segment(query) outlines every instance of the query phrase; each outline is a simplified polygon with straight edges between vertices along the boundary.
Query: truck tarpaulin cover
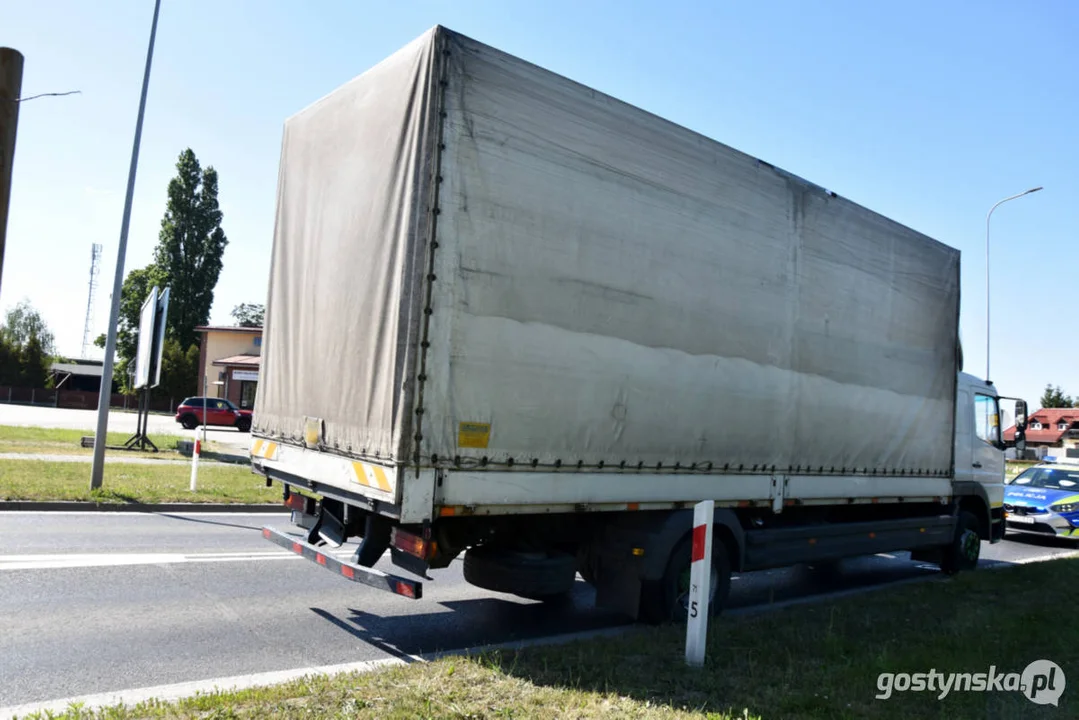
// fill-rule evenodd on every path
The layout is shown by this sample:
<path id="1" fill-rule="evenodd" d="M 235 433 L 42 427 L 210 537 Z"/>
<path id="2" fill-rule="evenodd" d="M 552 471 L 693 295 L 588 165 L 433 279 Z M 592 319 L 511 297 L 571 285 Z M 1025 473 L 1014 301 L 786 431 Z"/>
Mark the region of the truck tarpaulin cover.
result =
<path id="1" fill-rule="evenodd" d="M 372 69 L 287 121 L 284 131 L 262 376 L 254 418 L 259 432 L 286 439 L 303 438 L 306 417 L 324 421 L 324 448 L 400 463 L 476 465 L 523 471 L 625 464 L 627 468 L 780 468 L 939 472 L 951 469 L 959 298 L 959 252 L 736 150 L 458 34 L 437 27 Z"/>

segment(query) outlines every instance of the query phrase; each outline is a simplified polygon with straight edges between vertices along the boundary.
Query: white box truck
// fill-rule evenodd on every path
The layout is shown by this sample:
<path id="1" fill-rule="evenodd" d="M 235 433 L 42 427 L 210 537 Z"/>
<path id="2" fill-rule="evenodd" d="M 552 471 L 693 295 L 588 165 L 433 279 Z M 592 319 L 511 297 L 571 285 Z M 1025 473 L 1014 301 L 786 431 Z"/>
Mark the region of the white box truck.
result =
<path id="1" fill-rule="evenodd" d="M 561 596 L 580 575 L 597 589 L 597 602 L 654 623 L 684 614 L 693 503 L 715 500 L 713 611 L 722 607 L 732 572 L 904 549 L 951 572 L 976 564 L 981 542 L 1001 539 L 1004 457 L 994 385 L 962 373 L 958 340 L 960 252 L 760 160 L 449 30 L 437 27 L 289 120 L 284 129 L 261 374 L 254 415 L 252 468 L 280 486 L 300 535 L 266 527 L 263 535 L 351 580 L 419 599 L 426 574 L 463 555 L 464 578 L 477 586 L 541 600 Z M 353 561 L 343 563 L 323 550 L 362 537 Z M 371 567 L 389 550 L 402 575 L 390 575 Z"/>

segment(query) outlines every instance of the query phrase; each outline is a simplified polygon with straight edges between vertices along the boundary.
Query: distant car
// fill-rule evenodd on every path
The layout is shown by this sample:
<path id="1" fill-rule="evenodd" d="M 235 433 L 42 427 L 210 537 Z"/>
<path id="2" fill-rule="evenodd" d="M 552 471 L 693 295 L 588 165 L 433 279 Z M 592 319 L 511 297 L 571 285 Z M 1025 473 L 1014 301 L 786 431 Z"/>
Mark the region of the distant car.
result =
<path id="1" fill-rule="evenodd" d="M 1079 465 L 1070 464 L 1044 463 L 1027 469 L 1005 487 L 1004 504 L 1007 531 L 1072 538 L 1079 541 Z"/>
<path id="2" fill-rule="evenodd" d="M 191 397 L 184 400 L 177 409 L 175 419 L 186 429 L 193 429 L 203 424 L 204 401 L 207 415 L 205 425 L 210 426 L 224 426 L 235 427 L 242 432 L 250 432 L 252 412 L 248 410 L 242 410 L 227 399 L 215 398 Z"/>

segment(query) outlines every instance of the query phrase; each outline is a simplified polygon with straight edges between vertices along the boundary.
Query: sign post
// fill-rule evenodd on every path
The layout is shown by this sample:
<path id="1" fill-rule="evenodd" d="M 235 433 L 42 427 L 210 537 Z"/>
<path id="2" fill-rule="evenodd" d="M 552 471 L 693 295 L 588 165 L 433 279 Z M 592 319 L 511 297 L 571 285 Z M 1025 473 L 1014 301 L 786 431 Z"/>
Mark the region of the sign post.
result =
<path id="1" fill-rule="evenodd" d="M 703 667 L 707 640 L 707 625 L 710 608 L 712 555 L 712 541 L 714 506 L 714 501 L 706 500 L 697 504 L 694 509 L 694 521 L 692 535 L 691 573 L 687 609 L 686 664 L 692 667 Z"/>

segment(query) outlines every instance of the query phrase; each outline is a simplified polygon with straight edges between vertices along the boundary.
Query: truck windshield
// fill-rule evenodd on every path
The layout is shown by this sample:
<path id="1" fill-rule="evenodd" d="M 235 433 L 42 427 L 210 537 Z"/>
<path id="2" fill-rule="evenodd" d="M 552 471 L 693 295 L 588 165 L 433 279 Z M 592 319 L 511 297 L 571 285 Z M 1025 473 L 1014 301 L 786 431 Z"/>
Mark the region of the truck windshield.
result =
<path id="1" fill-rule="evenodd" d="M 1011 483 L 1012 485 L 1060 490 L 1075 490 L 1079 493 L 1079 466 L 1074 470 L 1068 470 L 1049 468 L 1032 468 L 1025 471 L 1014 479 Z"/>

